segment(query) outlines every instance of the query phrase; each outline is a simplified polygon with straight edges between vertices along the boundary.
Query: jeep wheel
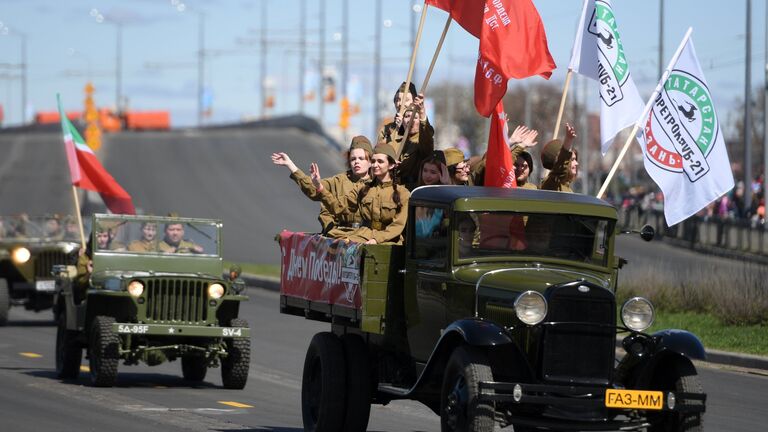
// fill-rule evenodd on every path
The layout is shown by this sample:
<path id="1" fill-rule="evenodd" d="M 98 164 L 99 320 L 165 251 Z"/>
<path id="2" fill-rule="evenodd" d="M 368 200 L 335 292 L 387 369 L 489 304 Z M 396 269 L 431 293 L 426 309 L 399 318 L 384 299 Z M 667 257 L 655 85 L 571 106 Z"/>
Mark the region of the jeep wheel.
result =
<path id="1" fill-rule="evenodd" d="M 250 364 L 250 338 L 232 338 L 226 339 L 227 351 L 227 357 L 223 358 L 221 362 L 221 372 L 223 387 L 229 389 L 243 389 L 247 381 Z M 230 325 L 232 327 L 248 328 L 248 322 L 242 319 L 236 318 L 231 320 Z"/>
<path id="2" fill-rule="evenodd" d="M 66 317 L 65 312 L 58 313 L 57 323 L 56 346 L 56 368 L 57 376 L 62 379 L 74 379 L 78 378 L 82 356 L 82 349 L 75 340 L 77 332 L 66 329 Z"/>
<path id="3" fill-rule="evenodd" d="M 8 285 L 6 280 L 0 278 L 0 326 L 4 326 L 7 324 L 10 306 L 10 295 Z"/>
<path id="4" fill-rule="evenodd" d="M 341 338 L 344 350 L 346 368 L 346 412 L 343 430 L 347 432 L 365 432 L 368 424 L 371 406 L 371 390 L 372 386 L 368 353 L 368 349 L 361 337 L 351 334 L 344 334 Z"/>
<path id="5" fill-rule="evenodd" d="M 494 431 L 494 405 L 490 402 L 478 402 L 479 388 L 479 381 L 493 381 L 491 369 L 486 354 L 482 351 L 474 347 L 460 346 L 452 353 L 445 370 L 441 395 L 441 431 L 465 431 L 469 432 Z"/>
<path id="6" fill-rule="evenodd" d="M 320 332 L 313 337 L 308 348 L 304 363 L 301 394 L 304 431 L 321 432 L 330 432 L 341 431 L 345 418 L 345 393 L 346 385 L 344 347 L 340 339 L 330 332 Z"/>
<path id="7" fill-rule="evenodd" d="M 110 387 L 114 385 L 117 375 L 119 359 L 119 347 L 120 343 L 118 335 L 112 331 L 112 325 L 115 321 L 113 317 L 100 316 L 96 316 L 92 322 L 89 343 L 89 356 L 90 376 L 92 385 L 99 387 Z"/>
<path id="8" fill-rule="evenodd" d="M 672 364 L 659 366 L 660 375 L 654 378 L 653 389 L 658 389 L 664 391 L 672 391 L 680 393 L 703 393 L 702 387 L 695 368 L 690 361 L 682 359 L 676 359 Z M 666 411 L 648 417 L 653 426 L 647 430 L 651 432 L 701 432 L 703 428 L 703 413 L 687 413 L 671 411 Z M 694 403 L 704 403 L 699 400 Z"/>
<path id="9" fill-rule="evenodd" d="M 207 359 L 199 356 L 183 356 L 181 360 L 182 372 L 184 379 L 188 381 L 199 382 L 203 381 L 205 379 L 207 372 Z"/>

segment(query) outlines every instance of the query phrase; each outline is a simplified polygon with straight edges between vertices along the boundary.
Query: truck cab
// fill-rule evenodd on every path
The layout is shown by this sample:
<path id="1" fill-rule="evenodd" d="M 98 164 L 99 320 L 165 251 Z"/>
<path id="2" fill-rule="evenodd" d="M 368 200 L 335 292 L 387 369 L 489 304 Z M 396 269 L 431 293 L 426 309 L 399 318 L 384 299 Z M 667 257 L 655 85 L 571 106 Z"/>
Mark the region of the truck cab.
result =
<path id="1" fill-rule="evenodd" d="M 306 288 L 304 298 L 291 288 L 282 291 L 281 311 L 331 322 L 331 331 L 320 333 L 312 341 L 306 357 L 302 392 L 305 427 L 309 430 L 331 430 L 340 425 L 347 430 L 365 430 L 370 403 L 385 404 L 394 399 L 418 399 L 440 416 L 443 431 L 492 431 L 496 423 L 517 429 L 613 430 L 623 428 L 649 428 L 653 430 L 701 430 L 705 399 L 692 360 L 705 358 L 703 346 L 694 335 L 677 329 L 648 334 L 655 310 L 648 300 L 637 297 L 617 306 L 618 272 L 624 261 L 615 255 L 616 209 L 603 201 L 588 196 L 560 192 L 456 186 L 428 186 L 415 189 L 411 195 L 405 245 L 351 245 L 315 237 L 303 245 L 328 244 L 326 255 L 316 248 L 305 254 L 335 258 L 355 250 L 359 280 L 359 287 L 344 286 L 352 299 L 312 297 L 313 288 Z M 328 409 L 329 399 L 340 397 L 347 405 Z M 283 257 L 297 252 L 282 237 Z M 296 280 L 288 280 L 284 262 L 283 286 L 296 288 Z M 616 356 L 617 334 L 627 354 Z M 322 291 L 333 292 L 333 279 L 326 279 Z M 344 394 L 328 394 L 331 384 L 344 389 Z M 333 371 L 331 363 L 345 365 L 343 370 Z"/>

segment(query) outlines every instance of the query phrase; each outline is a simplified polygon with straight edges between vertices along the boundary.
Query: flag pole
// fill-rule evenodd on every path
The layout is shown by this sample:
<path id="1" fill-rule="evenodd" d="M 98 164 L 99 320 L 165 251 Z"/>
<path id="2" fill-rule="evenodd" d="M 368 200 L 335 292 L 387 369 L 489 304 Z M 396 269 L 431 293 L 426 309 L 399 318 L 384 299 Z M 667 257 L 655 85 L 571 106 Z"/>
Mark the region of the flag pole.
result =
<path id="1" fill-rule="evenodd" d="M 573 70 L 570 67 L 567 72 L 564 87 L 562 94 L 558 113 L 552 139 L 557 139 L 559 129 L 563 114 L 568 91 L 571 78 Z"/>
<path id="2" fill-rule="evenodd" d="M 425 2 L 421 14 L 420 20 L 416 35 L 408 72 L 403 93 L 398 111 L 399 116 L 402 117 L 405 110 L 404 97 L 410 86 L 414 67 L 417 55 L 424 24 L 425 23 L 426 13 L 428 6 L 425 0 Z M 399 159 L 402 147 L 400 142 L 396 142 L 395 153 Z M 409 131 L 406 129 L 403 137 L 407 137 Z"/>
<path id="3" fill-rule="evenodd" d="M 689 27 L 676 51 L 673 55 L 669 63 L 647 103 L 640 118 L 636 122 L 622 149 L 604 182 L 596 196 L 599 200 L 603 196 L 622 159 L 626 153 L 631 142 L 637 132 L 647 117 L 655 100 L 661 91 L 663 86 L 671 73 L 671 71 L 681 54 L 692 32 L 692 27 Z"/>
<path id="4" fill-rule="evenodd" d="M 438 43 L 430 65 L 427 72 L 423 82 L 419 93 L 423 95 L 426 91 L 427 86 L 437 59 L 441 50 L 442 46 L 448 30 L 452 21 L 451 15 L 449 15 Z"/>
<path id="5" fill-rule="evenodd" d="M 86 243 L 84 231 L 84 227 L 81 214 L 81 210 L 78 196 L 77 191 L 75 185 L 72 185 L 72 189 L 75 206 L 76 213 L 79 229 L 82 250 L 85 251 L 86 247 Z"/>

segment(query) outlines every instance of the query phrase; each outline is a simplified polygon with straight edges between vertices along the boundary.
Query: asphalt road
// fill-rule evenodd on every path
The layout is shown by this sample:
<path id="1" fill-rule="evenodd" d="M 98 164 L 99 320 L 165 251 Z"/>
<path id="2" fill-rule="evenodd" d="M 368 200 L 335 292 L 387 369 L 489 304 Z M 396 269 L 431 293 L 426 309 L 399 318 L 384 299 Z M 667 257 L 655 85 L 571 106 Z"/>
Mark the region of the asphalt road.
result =
<path id="1" fill-rule="evenodd" d="M 176 211 L 180 216 L 217 218 L 223 221 L 224 258 L 232 261 L 279 264 L 274 237 L 282 228 L 317 232 L 319 204 L 306 199 L 291 179 L 286 168 L 273 165 L 269 157 L 273 152 L 286 151 L 297 165 L 308 172 L 310 162 L 317 161 L 325 177 L 343 170 L 343 161 L 337 151 L 332 149 L 318 136 L 295 129 L 249 128 L 162 132 L 130 132 L 104 136 L 103 148 L 97 152 L 105 167 L 132 197 L 136 208 L 145 213 L 161 215 Z M 74 207 L 61 134 L 52 132 L 33 132 L 24 134 L 0 133 L 0 214 L 19 214 L 71 213 Z M 98 197 L 89 194 L 83 205 L 87 211 L 104 209 Z"/>
<path id="2" fill-rule="evenodd" d="M 49 310 L 37 314 L 17 308 L 11 310 L 9 326 L 0 328 L 0 413 L 3 431 L 111 431 L 115 432 L 159 430 L 170 431 L 213 431 L 236 430 L 285 432 L 302 430 L 300 403 L 301 372 L 306 348 L 313 334 L 328 329 L 326 324 L 278 313 L 278 293 L 249 287 L 250 301 L 243 306 L 242 313 L 252 327 L 252 358 L 248 384 L 243 391 L 222 390 L 219 369 L 211 369 L 205 383 L 192 386 L 181 379 L 180 364 L 176 362 L 155 366 L 121 366 L 116 387 L 105 389 L 91 387 L 84 372 L 77 381 L 65 382 L 55 379 L 54 360 L 55 331 Z M 763 430 L 768 421 L 765 405 L 764 389 L 768 386 L 768 377 L 755 371 L 715 368 L 700 363 L 698 368 L 708 399 L 705 423 L 707 431 L 747 432 Z M 439 419 L 427 408 L 416 402 L 398 401 L 386 406 L 374 406 L 369 427 L 370 431 L 439 431 Z"/>

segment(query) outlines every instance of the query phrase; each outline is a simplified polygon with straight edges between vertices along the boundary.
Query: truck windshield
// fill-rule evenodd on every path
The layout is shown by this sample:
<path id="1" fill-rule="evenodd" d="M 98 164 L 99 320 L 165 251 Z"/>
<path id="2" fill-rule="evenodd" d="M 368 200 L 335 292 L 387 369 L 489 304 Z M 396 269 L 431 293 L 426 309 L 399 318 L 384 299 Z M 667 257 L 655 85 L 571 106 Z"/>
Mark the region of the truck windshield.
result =
<path id="1" fill-rule="evenodd" d="M 606 219 L 581 215 L 509 212 L 459 212 L 456 219 L 457 227 L 456 231 L 459 259 L 504 256 L 529 256 L 559 258 L 602 266 L 607 264 L 609 229 L 613 229 L 613 221 Z"/>
<path id="2" fill-rule="evenodd" d="M 219 225 L 215 222 L 195 222 L 151 219 L 139 220 L 99 219 L 96 223 L 94 238 L 94 251 L 128 254 L 183 254 L 187 255 L 216 256 L 219 252 Z"/>

